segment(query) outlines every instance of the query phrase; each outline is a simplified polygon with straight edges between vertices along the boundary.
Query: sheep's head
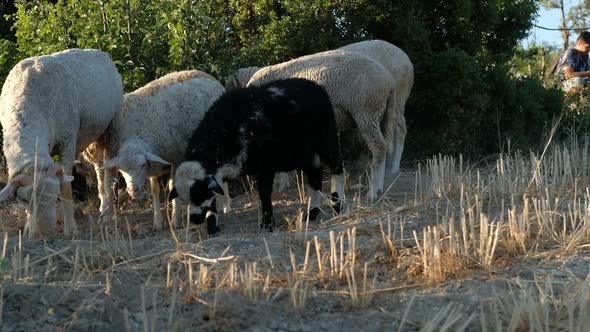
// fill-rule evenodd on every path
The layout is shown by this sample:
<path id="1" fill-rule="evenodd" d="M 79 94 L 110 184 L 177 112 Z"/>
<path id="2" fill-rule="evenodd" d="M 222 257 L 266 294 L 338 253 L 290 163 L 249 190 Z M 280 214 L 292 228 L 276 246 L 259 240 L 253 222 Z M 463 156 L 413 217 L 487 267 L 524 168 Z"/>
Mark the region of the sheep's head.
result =
<path id="1" fill-rule="evenodd" d="M 170 171 L 171 164 L 160 157 L 152 153 L 147 151 L 139 145 L 130 144 L 124 146 L 120 149 L 117 157 L 111 159 L 104 164 L 101 168 L 118 168 L 125 180 L 127 185 L 127 191 L 132 199 L 143 199 L 145 195 L 144 185 L 148 177 L 159 176 Z"/>
<path id="2" fill-rule="evenodd" d="M 174 187 L 170 195 L 169 199 L 173 199 L 178 198 L 182 203 L 190 205 L 190 215 L 189 220 L 193 223 L 200 224 L 207 220 L 207 227 L 209 235 L 212 236 L 219 231 L 217 224 L 215 194 L 223 195 L 223 190 L 218 179 L 215 176 L 207 175 L 204 169 L 200 163 L 195 161 L 183 162 L 176 171 L 174 182 Z"/>
<path id="3" fill-rule="evenodd" d="M 31 236 L 50 235 L 55 231 L 55 226 L 57 222 L 57 213 L 55 205 L 57 197 L 61 194 L 61 183 L 73 181 L 73 177 L 64 175 L 63 169 L 60 165 L 53 163 L 48 167 L 44 167 L 33 175 L 25 174 L 19 174 L 10 179 L 5 188 L 0 191 L 0 202 L 15 200 L 24 205 L 27 213 L 27 227 L 24 233 Z"/>

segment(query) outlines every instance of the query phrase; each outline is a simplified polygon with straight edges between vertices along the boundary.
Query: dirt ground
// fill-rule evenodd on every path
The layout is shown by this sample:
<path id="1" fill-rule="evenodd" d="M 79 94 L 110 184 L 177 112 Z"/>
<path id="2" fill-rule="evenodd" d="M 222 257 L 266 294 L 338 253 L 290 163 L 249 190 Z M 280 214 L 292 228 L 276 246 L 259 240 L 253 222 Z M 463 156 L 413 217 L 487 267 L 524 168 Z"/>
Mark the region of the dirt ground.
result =
<path id="1" fill-rule="evenodd" d="M 71 240 L 60 235 L 50 239 L 20 239 L 17 232 L 24 227 L 24 214 L 15 206 L 5 206 L 0 213 L 2 232 L 8 235 L 0 267 L 2 281 L 0 310 L 2 331 L 197 331 L 458 331 L 505 330 L 508 306 L 528 286 L 534 287 L 548 278 L 563 285 L 584 281 L 589 273 L 590 257 L 584 247 L 564 257 L 497 258 L 493 269 L 473 267 L 440 283 L 429 283 L 421 276 L 413 230 L 420 236 L 423 228 L 437 223 L 434 200 L 415 204 L 415 172 L 408 170 L 387 182 L 391 187 L 384 200 L 372 206 L 355 196 L 355 189 L 349 190 L 348 208 L 343 215 L 333 218 L 326 212 L 323 221 L 310 222 L 306 231 L 297 231 L 296 219 L 304 205 L 298 201 L 296 188 L 274 195 L 275 216 L 280 226 L 274 233 L 259 230 L 256 204 L 245 193 L 233 198 L 233 212 L 221 216 L 221 236 L 208 240 L 203 225 L 159 232 L 151 231 L 152 213 L 148 203 L 125 203 L 118 212 L 117 220 L 102 229 L 92 223 L 97 216 L 97 201 L 83 202 L 77 215 L 83 238 Z M 399 232 L 395 237 L 396 256 L 391 254 L 384 243 L 381 229 L 389 224 Z M 353 255 L 355 260 L 338 271 L 337 265 L 350 260 Z M 336 256 L 329 255 L 332 234 Z M 357 235 L 351 240 L 353 226 Z M 399 228 L 402 220 L 404 227 L 402 234 Z M 308 242 L 310 252 L 305 261 Z M 365 265 L 368 272 L 364 282 Z M 526 323 L 520 330 L 528 330 Z"/>

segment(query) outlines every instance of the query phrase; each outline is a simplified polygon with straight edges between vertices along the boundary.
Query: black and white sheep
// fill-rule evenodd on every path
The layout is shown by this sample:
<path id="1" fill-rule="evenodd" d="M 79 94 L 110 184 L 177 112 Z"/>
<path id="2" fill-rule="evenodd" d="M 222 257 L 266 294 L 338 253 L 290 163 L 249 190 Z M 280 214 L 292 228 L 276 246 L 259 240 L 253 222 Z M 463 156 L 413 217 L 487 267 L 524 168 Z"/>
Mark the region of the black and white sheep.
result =
<path id="1" fill-rule="evenodd" d="M 123 100 L 123 91 L 121 78 L 108 54 L 98 50 L 72 49 L 48 55 L 28 58 L 18 63 L 10 72 L 3 86 L 0 98 L 0 120 L 3 130 L 3 148 L 9 172 L 8 184 L 0 193 L 0 201 L 17 199 L 26 204 L 27 218 L 25 234 L 31 236 L 52 235 L 56 224 L 56 198 L 61 195 L 64 212 L 64 235 L 75 235 L 77 231 L 72 200 L 71 173 L 77 155 L 103 134 L 116 112 L 120 111 Z M 59 163 L 54 161 L 54 156 L 59 156 Z"/>
<path id="2" fill-rule="evenodd" d="M 201 207 L 210 205 L 215 193 L 224 193 L 218 183 L 226 178 L 234 178 L 242 174 L 251 175 L 256 179 L 261 203 L 263 222 L 261 226 L 272 230 L 274 225 L 271 196 L 275 171 L 303 170 L 306 174 L 311 191 L 311 202 L 310 219 L 314 219 L 319 211 L 323 168 L 327 167 L 332 175 L 332 199 L 337 211 L 343 192 L 342 177 L 343 169 L 339 146 L 339 141 L 333 109 L 328 95 L 322 87 L 307 79 L 287 79 L 274 81 L 259 87 L 238 88 L 225 93 L 215 102 L 195 131 L 189 143 L 184 162 L 178 167 L 175 177 L 175 187 L 171 195 L 176 193 L 182 201 L 191 204 L 191 220 L 201 223 L 208 214 L 198 211 Z M 212 235 L 218 231 L 217 226 L 208 221 L 208 233 Z"/>
<path id="3" fill-rule="evenodd" d="M 194 129 L 203 118 L 206 112 L 213 103 L 225 90 L 222 85 L 209 74 L 196 70 L 171 73 L 149 83 L 145 86 L 125 95 L 123 111 L 114 118 L 113 123 L 105 135 L 109 143 L 106 146 L 113 158 L 107 161 L 102 168 L 117 168 L 125 179 L 128 194 L 134 199 L 141 199 L 145 195 L 144 184 L 149 177 L 154 209 L 154 230 L 163 230 L 163 218 L 160 207 L 158 177 L 174 170 L 183 160 L 188 141 Z M 176 227 L 180 222 L 180 211 L 176 199 L 173 203 L 173 219 Z M 99 222 L 105 222 L 111 219 L 111 208 L 99 216 Z"/>
<path id="4" fill-rule="evenodd" d="M 258 86 L 277 79 L 296 78 L 303 78 L 311 80 L 324 87 L 329 95 L 335 111 L 338 130 L 341 132 L 356 127 L 372 154 L 372 161 L 371 184 L 369 194 L 372 199 L 384 189 L 385 168 L 389 143 L 393 141 L 393 131 L 381 130 L 390 127 L 397 122 L 396 118 L 397 114 L 394 110 L 395 104 L 395 84 L 391 75 L 382 65 L 372 58 L 359 53 L 341 50 L 333 50 L 301 57 L 282 63 L 265 67 L 258 70 L 254 67 L 241 69 L 234 80 L 228 80 L 226 87 L 236 86 L 242 86 L 245 79 L 252 74 L 246 86 Z"/>
<path id="5" fill-rule="evenodd" d="M 387 137 L 393 137 L 393 141 L 387 142 L 388 146 L 388 153 L 386 165 L 386 172 L 391 175 L 398 173 L 400 170 L 400 166 L 407 130 L 405 118 L 405 104 L 409 97 L 414 81 L 414 72 L 413 65 L 406 53 L 395 45 L 381 40 L 370 40 L 361 42 L 350 44 L 340 48 L 340 49 L 359 53 L 367 56 L 375 60 L 384 66 L 392 76 L 394 84 L 394 99 L 393 103 L 394 107 L 391 111 L 396 112 L 396 123 L 390 123 L 391 127 L 384 130 L 393 132 L 384 134 Z"/>

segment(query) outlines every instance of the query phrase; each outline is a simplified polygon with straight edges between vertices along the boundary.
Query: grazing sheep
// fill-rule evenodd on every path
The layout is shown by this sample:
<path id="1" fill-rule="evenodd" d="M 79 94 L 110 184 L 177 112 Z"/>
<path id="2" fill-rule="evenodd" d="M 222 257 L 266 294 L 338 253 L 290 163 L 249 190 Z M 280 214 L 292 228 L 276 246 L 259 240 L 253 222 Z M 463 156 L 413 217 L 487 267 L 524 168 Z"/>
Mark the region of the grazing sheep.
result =
<path id="1" fill-rule="evenodd" d="M 258 86 L 274 80 L 297 77 L 309 79 L 323 86 L 329 95 L 335 111 L 338 130 L 341 132 L 351 128 L 357 127 L 372 154 L 372 168 L 370 197 L 374 198 L 377 194 L 383 192 L 386 160 L 388 146 L 387 142 L 393 141 L 392 132 L 388 131 L 382 133 L 381 128 L 389 128 L 391 123 L 396 123 L 396 113 L 388 110 L 393 109 L 395 95 L 393 78 L 383 66 L 374 60 L 364 55 L 358 53 L 340 50 L 333 50 L 301 57 L 290 61 L 262 68 L 256 72 L 254 67 L 246 70 L 255 73 L 248 82 L 246 86 Z"/>
<path id="2" fill-rule="evenodd" d="M 192 133 L 214 101 L 224 92 L 223 86 L 209 75 L 197 70 L 172 73 L 160 78 L 133 92 L 125 95 L 123 110 L 113 121 L 112 130 L 107 133 L 108 149 L 112 149 L 111 155 L 115 156 L 104 164 L 102 168 L 117 168 L 126 180 L 128 194 L 134 199 L 142 199 L 144 195 L 144 183 L 149 177 L 154 209 L 154 230 L 163 230 L 163 217 L 160 209 L 158 176 L 171 172 L 183 159 L 188 141 Z M 180 211 L 176 199 L 173 203 L 173 219 L 176 227 L 180 222 Z M 105 222 L 113 216 L 102 214 L 98 221 Z"/>
<path id="3" fill-rule="evenodd" d="M 247 83 L 252 77 L 260 68 L 258 67 L 248 67 L 244 68 L 239 68 L 235 75 L 231 75 L 226 79 L 225 86 L 226 90 L 229 90 L 237 88 L 241 88 L 246 87 Z"/>
<path id="4" fill-rule="evenodd" d="M 0 193 L 0 202 L 16 199 L 26 204 L 27 218 L 25 234 L 29 236 L 52 235 L 56 222 L 55 202 L 60 193 L 64 211 L 64 235 L 76 235 L 77 231 L 72 200 L 71 175 L 76 156 L 104 133 L 116 112 L 120 111 L 123 100 L 123 91 L 121 78 L 108 54 L 97 50 L 72 49 L 48 55 L 28 58 L 18 63 L 10 72 L 4 84 L 0 98 L 0 121 L 3 128 L 3 148 L 9 170 L 9 182 Z"/>
<path id="5" fill-rule="evenodd" d="M 339 49 L 348 51 L 355 52 L 365 55 L 375 60 L 384 66 L 392 76 L 394 81 L 394 106 L 393 110 L 396 114 L 397 123 L 389 123 L 394 127 L 385 128 L 385 131 L 393 131 L 393 133 L 386 133 L 385 137 L 394 137 L 393 141 L 388 141 L 388 154 L 386 166 L 387 173 L 391 175 L 398 173 L 400 169 L 400 166 L 407 130 L 405 118 L 405 106 L 406 102 L 409 97 L 414 81 L 414 72 L 413 65 L 406 53 L 396 46 L 387 42 L 380 40 L 372 40 L 349 44 Z"/>
<path id="6" fill-rule="evenodd" d="M 306 173 L 309 185 L 312 189 L 310 219 L 315 219 L 319 211 L 320 195 L 324 165 L 334 175 L 332 185 L 332 201 L 338 211 L 343 192 L 342 177 L 343 169 L 333 108 L 325 90 L 314 82 L 304 79 L 287 79 L 275 81 L 258 87 L 239 88 L 228 91 L 215 102 L 191 137 L 184 162 L 178 167 L 175 178 L 175 188 L 170 196 L 177 195 L 183 201 L 191 204 L 191 221 L 201 223 L 206 219 L 208 223 L 208 232 L 211 237 L 219 231 L 215 218 L 210 218 L 210 211 L 205 211 L 214 198 L 214 193 L 223 194 L 219 182 L 226 178 L 234 178 L 242 174 L 254 176 L 257 182 L 263 217 L 262 226 L 272 231 L 274 224 L 271 199 L 274 175 L 278 171 L 302 170 Z"/>

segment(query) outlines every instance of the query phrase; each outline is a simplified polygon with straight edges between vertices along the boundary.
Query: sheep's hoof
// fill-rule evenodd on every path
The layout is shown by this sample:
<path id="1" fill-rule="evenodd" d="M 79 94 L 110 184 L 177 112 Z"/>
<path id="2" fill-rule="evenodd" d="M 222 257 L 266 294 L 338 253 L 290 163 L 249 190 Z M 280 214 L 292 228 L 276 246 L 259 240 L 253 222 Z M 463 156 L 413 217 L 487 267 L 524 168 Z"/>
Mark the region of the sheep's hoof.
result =
<path id="1" fill-rule="evenodd" d="M 270 232 L 273 232 L 273 226 L 271 225 L 261 224 L 260 227 L 262 229 L 266 229 Z"/>
<path id="2" fill-rule="evenodd" d="M 161 221 L 158 223 L 154 223 L 153 227 L 153 231 L 162 231 L 163 229 L 163 225 Z"/>
<path id="3" fill-rule="evenodd" d="M 100 225 L 109 223 L 113 218 L 114 217 L 113 208 L 109 208 L 105 211 L 100 213 L 100 214 L 97 220 L 97 224 L 101 224 Z"/>
<path id="4" fill-rule="evenodd" d="M 331 195 L 330 202 L 331 200 L 331 205 L 333 209 L 336 214 L 340 214 L 341 210 L 341 201 L 337 192 L 333 192 Z"/>
<path id="5" fill-rule="evenodd" d="M 309 220 L 311 221 L 315 221 L 318 215 L 321 211 L 319 207 L 315 207 L 309 210 Z"/>
<path id="6" fill-rule="evenodd" d="M 261 225 L 260 223 L 260 228 L 263 229 L 268 229 L 269 232 L 273 232 L 274 226 L 274 220 L 271 219 L 270 221 L 264 221 Z"/>
<path id="7" fill-rule="evenodd" d="M 73 225 L 69 226 L 65 226 L 64 229 L 64 234 L 65 236 L 77 238 L 79 236 L 79 232 L 77 227 L 76 225 Z"/>

